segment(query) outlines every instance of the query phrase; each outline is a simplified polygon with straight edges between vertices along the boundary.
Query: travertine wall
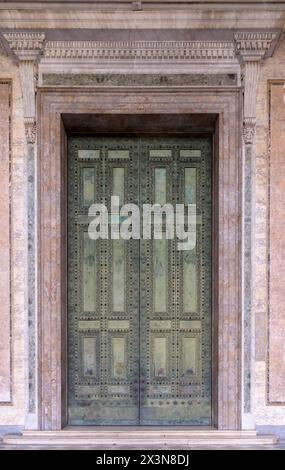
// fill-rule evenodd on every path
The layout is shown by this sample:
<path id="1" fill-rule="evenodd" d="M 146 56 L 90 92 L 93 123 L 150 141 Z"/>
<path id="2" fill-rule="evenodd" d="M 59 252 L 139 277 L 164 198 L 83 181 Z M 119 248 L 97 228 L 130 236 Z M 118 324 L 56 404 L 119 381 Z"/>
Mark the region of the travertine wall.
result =
<path id="1" fill-rule="evenodd" d="M 252 281 L 253 295 L 253 313 L 255 320 L 255 359 L 253 380 L 254 384 L 254 411 L 256 425 L 285 425 L 284 375 L 285 365 L 284 343 L 285 331 L 284 293 L 285 273 L 285 254 L 283 249 L 285 245 L 284 220 L 285 214 L 281 212 L 284 206 L 285 176 L 284 168 L 285 156 L 285 133 L 281 133 L 285 128 L 285 109 L 284 94 L 281 90 L 285 81 L 285 40 L 283 37 L 273 57 L 266 60 L 261 70 L 260 80 L 258 88 L 257 109 L 256 155 L 253 165 L 253 206 L 252 210 L 253 218 L 252 222 L 253 232 L 253 277 Z M 281 81 L 278 96 L 274 94 L 274 99 L 269 100 L 270 80 Z M 270 140 L 269 125 L 270 117 L 272 137 Z M 269 284 L 269 275 L 271 280 Z"/>
<path id="2" fill-rule="evenodd" d="M 3 239 L 4 233 L 1 234 L 1 253 L 6 257 L 3 261 L 1 256 L 0 298 L 1 306 L 0 343 L 9 347 L 9 326 L 11 330 L 10 350 L 6 351 L 4 360 L 8 362 L 11 355 L 11 369 L 9 363 L 5 362 L 2 366 L 5 371 L 6 383 L 2 390 L 10 388 L 11 396 L 7 394 L 0 399 L 0 425 L 23 425 L 25 413 L 25 327 L 27 322 L 26 311 L 26 256 L 27 252 L 26 233 L 26 154 L 21 93 L 18 72 L 18 68 L 12 63 L 12 59 L 0 54 L 0 81 L 12 80 L 11 118 L 9 138 L 11 142 L 11 154 L 1 155 L 1 178 L 5 178 L 6 187 L 1 187 L 1 192 L 8 197 L 10 189 L 10 210 L 9 206 L 9 200 L 5 201 L 3 197 L 0 198 L 0 213 L 3 221 L 10 222 L 10 234 L 11 244 L 7 246 L 8 236 L 6 232 L 6 244 Z M 7 111 L 7 95 L 1 93 L 2 100 L 0 104 L 2 112 Z M 4 142 L 7 141 L 7 128 L 4 124 L 2 129 Z M 7 292 L 7 283 L 11 279 L 11 293 Z M 7 178 L 10 178 L 11 185 L 7 187 Z M 10 368 L 9 377 L 7 374 Z"/>

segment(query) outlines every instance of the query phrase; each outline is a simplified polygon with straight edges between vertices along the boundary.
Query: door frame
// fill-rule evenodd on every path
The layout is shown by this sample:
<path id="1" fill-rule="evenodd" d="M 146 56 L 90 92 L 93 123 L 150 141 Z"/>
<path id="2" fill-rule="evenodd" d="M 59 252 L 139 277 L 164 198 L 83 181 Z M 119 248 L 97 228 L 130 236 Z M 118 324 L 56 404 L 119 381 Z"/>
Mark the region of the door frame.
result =
<path id="1" fill-rule="evenodd" d="M 242 168 L 241 149 L 241 98 L 240 89 L 236 87 L 203 88 L 194 87 L 142 87 L 130 88 L 126 87 L 66 88 L 49 88 L 38 89 L 38 115 L 39 119 L 38 138 L 38 338 L 39 359 L 38 364 L 38 430 L 60 430 L 67 425 L 67 232 L 67 171 L 67 139 L 64 123 L 64 115 L 81 114 L 161 114 L 166 113 L 217 114 L 218 118 L 213 136 L 213 233 L 212 241 L 213 253 L 212 263 L 213 269 L 212 340 L 213 386 L 213 423 L 216 428 L 230 430 L 241 429 L 241 221 L 241 172 Z"/>

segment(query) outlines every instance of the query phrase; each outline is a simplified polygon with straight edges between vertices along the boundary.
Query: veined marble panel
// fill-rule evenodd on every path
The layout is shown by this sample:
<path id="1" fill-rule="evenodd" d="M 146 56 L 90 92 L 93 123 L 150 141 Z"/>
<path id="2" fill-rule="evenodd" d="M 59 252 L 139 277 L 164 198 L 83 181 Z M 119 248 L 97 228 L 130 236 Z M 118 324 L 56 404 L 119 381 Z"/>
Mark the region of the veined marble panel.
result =
<path id="1" fill-rule="evenodd" d="M 268 343 L 268 399 L 270 403 L 281 404 L 285 405 L 285 318 L 284 314 L 285 308 L 285 297 L 284 293 L 285 277 L 285 201 L 284 197 L 285 185 L 285 179 L 283 170 L 285 154 L 284 147 L 285 125 L 285 111 L 284 102 L 285 92 L 284 83 L 271 84 L 270 92 L 271 104 L 270 115 L 271 137 L 270 168 L 270 217 L 269 221 L 270 227 L 269 244 L 270 242 L 269 291 Z"/>
<path id="2" fill-rule="evenodd" d="M 11 215 L 10 198 L 10 118 L 11 110 L 10 106 L 11 90 L 11 84 L 0 80 L 0 180 L 1 184 L 0 199 L 0 287 L 1 291 L 0 314 L 1 333 L 0 342 L 0 403 L 10 403 L 12 398 L 11 391 L 11 329 L 10 278 L 11 274 L 10 243 L 10 217 Z"/>

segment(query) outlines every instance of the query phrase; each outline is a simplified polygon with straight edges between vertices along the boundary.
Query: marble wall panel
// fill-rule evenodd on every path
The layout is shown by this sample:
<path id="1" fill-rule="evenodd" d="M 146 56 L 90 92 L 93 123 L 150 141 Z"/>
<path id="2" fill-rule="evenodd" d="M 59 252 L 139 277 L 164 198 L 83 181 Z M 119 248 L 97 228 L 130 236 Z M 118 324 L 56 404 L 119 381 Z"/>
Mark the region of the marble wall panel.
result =
<path id="1" fill-rule="evenodd" d="M 268 398 L 269 402 L 281 403 L 285 404 L 285 316 L 285 203 L 285 198 L 284 198 L 285 186 L 284 164 L 285 158 L 285 106 L 284 99 L 285 93 L 284 83 L 271 83 L 270 88 L 270 127 L 271 131 L 270 172 L 269 229 L 269 303 L 268 330 Z"/>
<path id="2" fill-rule="evenodd" d="M 11 402 L 11 315 L 10 292 L 10 115 L 11 83 L 0 80 L 0 189 L 0 284 L 1 297 L 0 308 L 0 320 L 1 326 L 0 349 L 0 402 Z"/>
<path id="3" fill-rule="evenodd" d="M 0 82 L 10 83 L 10 93 L 6 86 L 1 89 L 0 110 L 1 145 L 0 160 L 1 193 L 0 198 L 1 213 L 0 246 L 1 253 L 0 258 L 0 307 L 1 311 L 0 346 L 1 353 L 0 364 L 0 374 L 2 374 L 0 406 L 0 425 L 22 426 L 25 420 L 27 376 L 25 359 L 26 355 L 25 332 L 28 324 L 27 313 L 27 280 L 26 276 L 27 268 L 27 182 L 26 161 L 27 157 L 23 119 L 23 110 L 18 68 L 9 57 L 0 54 Z M 8 129 L 8 118 L 10 112 L 10 133 Z M 10 156 L 8 148 L 8 140 L 10 144 Z M 10 224 L 10 231 L 8 240 L 8 229 Z M 8 103 L 10 107 L 7 117 Z"/>
<path id="4" fill-rule="evenodd" d="M 284 162 L 284 144 L 276 148 L 276 137 L 284 141 L 284 131 L 282 122 L 284 118 L 284 100 L 282 96 L 285 79 L 285 41 L 283 37 L 280 42 L 273 56 L 265 61 L 261 69 L 257 98 L 257 124 L 255 142 L 256 150 L 252 168 L 252 192 L 253 196 L 252 221 L 252 254 L 253 258 L 252 285 L 252 305 L 254 317 L 254 324 L 253 333 L 255 337 L 255 347 L 253 381 L 253 399 L 254 421 L 256 425 L 285 425 L 285 410 L 284 393 L 282 386 L 284 375 L 284 369 L 280 368 L 280 361 L 283 362 L 282 349 L 276 351 L 275 338 L 280 345 L 279 329 L 284 332 L 284 290 L 282 283 L 284 276 L 282 244 L 284 244 L 283 215 L 284 184 L 282 182 Z M 271 97 L 272 87 L 276 87 L 274 101 Z"/>

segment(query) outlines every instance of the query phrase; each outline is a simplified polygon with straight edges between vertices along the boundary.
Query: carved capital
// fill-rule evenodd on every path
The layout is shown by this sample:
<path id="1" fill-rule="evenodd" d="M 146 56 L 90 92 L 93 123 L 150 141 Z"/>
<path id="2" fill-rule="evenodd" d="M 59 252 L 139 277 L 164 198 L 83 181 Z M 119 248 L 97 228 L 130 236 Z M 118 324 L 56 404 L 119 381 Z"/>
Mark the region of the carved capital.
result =
<path id="1" fill-rule="evenodd" d="M 252 145 L 255 133 L 256 126 L 256 122 L 255 118 L 244 118 L 243 127 L 243 137 L 245 145 Z"/>
<path id="2" fill-rule="evenodd" d="M 32 118 L 26 118 L 24 119 L 25 131 L 27 143 L 34 144 L 36 139 L 36 121 Z"/>

